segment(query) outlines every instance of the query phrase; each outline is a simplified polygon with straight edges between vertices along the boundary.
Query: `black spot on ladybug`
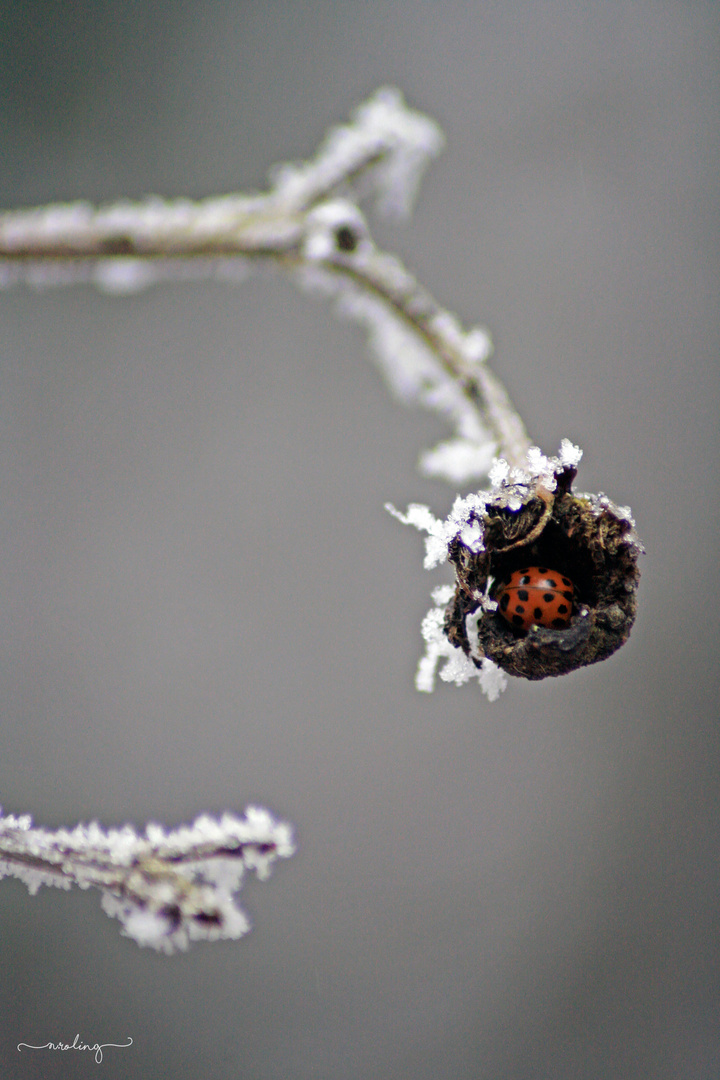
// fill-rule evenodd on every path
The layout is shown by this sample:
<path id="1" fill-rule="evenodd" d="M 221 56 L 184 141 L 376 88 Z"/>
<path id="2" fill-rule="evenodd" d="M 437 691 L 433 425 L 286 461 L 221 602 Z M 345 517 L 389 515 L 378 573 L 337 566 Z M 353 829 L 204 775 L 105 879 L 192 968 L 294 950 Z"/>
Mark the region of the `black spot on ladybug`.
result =
<path id="1" fill-rule="evenodd" d="M 554 594 L 550 592 L 544 592 L 542 597 L 544 602 L 549 603 L 554 600 Z"/>
<path id="2" fill-rule="evenodd" d="M 504 612 L 506 611 L 509 605 L 510 598 L 509 593 L 505 592 L 503 595 L 500 602 L 500 610 Z"/>
<path id="3" fill-rule="evenodd" d="M 567 600 L 571 602 L 572 602 L 573 598 L 573 592 L 571 591 L 563 591 L 562 596 Z"/>
<path id="4" fill-rule="evenodd" d="M 543 575 L 546 575 L 548 572 L 547 568 L 539 567 L 538 572 Z"/>
<path id="5" fill-rule="evenodd" d="M 559 614 L 566 614 L 569 610 L 566 604 L 559 604 L 557 610 Z"/>
<path id="6" fill-rule="evenodd" d="M 536 620 L 541 618 L 543 614 L 542 608 L 536 607 L 533 612 L 533 615 Z"/>
<path id="7" fill-rule="evenodd" d="M 557 582 L 553 579 L 551 578 L 547 578 L 546 583 L 547 586 L 551 588 L 555 589 L 559 586 L 557 586 Z"/>
<path id="8" fill-rule="evenodd" d="M 524 625 L 524 621 L 522 617 L 518 615 L 513 615 L 512 621 L 515 625 L 521 627 Z"/>
<path id="9" fill-rule="evenodd" d="M 527 590 L 523 588 L 519 588 L 517 594 L 519 599 L 526 602 L 529 598 L 529 594 Z"/>

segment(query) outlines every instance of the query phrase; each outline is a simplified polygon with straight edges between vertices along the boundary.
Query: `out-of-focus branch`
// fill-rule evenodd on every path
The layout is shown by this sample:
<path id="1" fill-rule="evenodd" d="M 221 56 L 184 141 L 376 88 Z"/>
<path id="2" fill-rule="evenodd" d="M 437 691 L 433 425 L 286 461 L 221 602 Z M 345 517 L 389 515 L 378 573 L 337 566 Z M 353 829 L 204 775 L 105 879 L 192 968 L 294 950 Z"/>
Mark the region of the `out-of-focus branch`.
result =
<path id="1" fill-rule="evenodd" d="M 256 262 L 270 262 L 292 273 L 299 284 L 335 296 L 342 311 L 365 325 L 390 383 L 404 400 L 417 402 L 446 416 L 455 427 L 455 437 L 422 457 L 423 470 L 458 483 L 485 475 L 496 453 L 519 466 L 530 445 L 527 433 L 502 384 L 485 363 L 492 349 L 488 334 L 479 327 L 469 332 L 421 286 L 396 257 L 382 252 L 373 243 L 360 203 L 372 197 L 381 213 L 402 218 L 409 213 L 422 172 L 442 146 L 442 135 L 434 121 L 408 108 L 397 90 L 383 89 L 355 111 L 350 123 L 332 130 L 312 161 L 274 168 L 268 193 L 217 197 L 197 201 L 152 199 L 97 208 L 82 202 L 0 214 L 0 285 L 22 282 L 36 287 L 90 281 L 107 290 L 132 291 L 167 277 L 240 277 Z"/>
<path id="2" fill-rule="evenodd" d="M 0 815 L 0 877 L 13 876 L 23 881 L 32 895 L 43 885 L 100 889 L 104 911 L 122 921 L 124 934 L 143 944 L 168 953 L 187 948 L 193 940 L 238 939 L 250 929 L 248 919 L 235 900 L 247 870 L 254 870 L 260 879 L 268 878 L 273 861 L 290 856 L 294 850 L 291 828 L 257 806 L 247 808 L 244 819 L 226 812 L 218 821 L 202 815 L 192 825 L 168 831 L 157 825 L 148 825 L 144 835 L 138 835 L 131 826 L 104 831 L 97 823 L 53 831 L 33 826 L 29 816 Z"/>

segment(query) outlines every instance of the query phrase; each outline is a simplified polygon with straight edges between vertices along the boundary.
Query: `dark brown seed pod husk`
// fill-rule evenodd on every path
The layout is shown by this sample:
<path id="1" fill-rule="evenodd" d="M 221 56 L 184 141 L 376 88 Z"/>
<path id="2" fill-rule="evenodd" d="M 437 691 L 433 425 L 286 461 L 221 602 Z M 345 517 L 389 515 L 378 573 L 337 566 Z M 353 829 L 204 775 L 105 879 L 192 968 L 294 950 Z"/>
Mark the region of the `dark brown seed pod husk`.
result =
<path id="1" fill-rule="evenodd" d="M 540 480 L 524 485 L 501 484 L 485 497 L 484 510 L 473 517 L 481 529 L 481 541 L 468 546 L 459 533 L 449 544 L 449 558 L 456 568 L 456 591 L 446 611 L 445 630 L 447 637 L 480 667 L 485 656 L 509 674 L 533 680 L 564 674 L 609 657 L 627 641 L 636 615 L 636 597 L 639 578 L 638 557 L 643 550 L 628 509 L 618 507 L 603 495 L 573 494 L 571 488 L 577 469 L 566 465 L 555 470 L 555 490 L 551 492 Z M 497 611 L 493 602 L 498 585 L 516 570 L 529 566 L 549 567 L 572 580 L 575 588 L 575 603 L 569 625 L 559 630 L 533 626 L 527 632 L 514 630 Z"/>

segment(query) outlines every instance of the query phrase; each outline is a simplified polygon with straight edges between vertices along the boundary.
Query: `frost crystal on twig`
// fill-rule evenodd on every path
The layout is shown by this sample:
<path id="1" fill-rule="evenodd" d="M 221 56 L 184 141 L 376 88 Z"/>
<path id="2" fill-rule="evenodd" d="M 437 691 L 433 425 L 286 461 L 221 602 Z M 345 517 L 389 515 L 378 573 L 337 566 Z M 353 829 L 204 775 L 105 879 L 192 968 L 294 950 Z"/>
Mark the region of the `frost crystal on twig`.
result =
<path id="1" fill-rule="evenodd" d="M 75 884 L 81 888 L 100 888 L 104 911 L 121 921 L 124 934 L 142 945 L 167 953 L 187 949 L 191 941 L 237 939 L 249 931 L 250 923 L 235 899 L 247 870 L 253 870 L 262 881 L 268 877 L 274 860 L 291 856 L 295 850 L 290 826 L 274 820 L 266 809 L 248 806 L 244 818 L 226 812 L 217 820 L 203 814 L 191 825 L 167 831 L 159 825 L 149 824 L 141 836 L 130 826 L 106 831 L 95 822 L 70 829 L 50 830 L 33 826 L 29 815 L 0 815 L 0 877 L 13 876 L 24 882 L 33 896 L 43 884 L 69 889 Z"/>
<path id="2" fill-rule="evenodd" d="M 433 691 L 439 661 L 444 658 L 446 662 L 439 672 L 441 679 L 459 686 L 475 678 L 490 701 L 494 702 L 507 687 L 507 677 L 492 661 L 482 656 L 477 650 L 477 633 L 475 629 L 475 652 L 471 653 L 472 659 L 450 642 L 444 631 L 445 609 L 454 594 L 453 586 L 445 585 L 436 587 L 431 594 L 436 606 L 431 608 L 423 620 L 421 631 L 426 644 L 426 650 L 418 665 L 415 683 L 419 691 L 429 693 Z M 472 660 L 479 660 L 479 669 Z"/>

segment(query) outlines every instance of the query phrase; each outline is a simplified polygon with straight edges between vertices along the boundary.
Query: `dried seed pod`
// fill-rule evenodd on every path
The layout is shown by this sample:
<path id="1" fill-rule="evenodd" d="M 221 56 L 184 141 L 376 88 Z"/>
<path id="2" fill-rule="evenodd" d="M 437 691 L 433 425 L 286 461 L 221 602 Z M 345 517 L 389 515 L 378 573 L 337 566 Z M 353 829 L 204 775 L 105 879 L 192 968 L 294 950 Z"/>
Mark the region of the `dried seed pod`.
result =
<path id="1" fill-rule="evenodd" d="M 643 548 L 636 535 L 629 509 L 618 507 L 603 495 L 574 494 L 571 489 L 577 468 L 562 457 L 542 460 L 545 467 L 527 473 L 508 469 L 504 462 L 491 491 L 465 506 L 464 526 L 448 541 L 448 556 L 456 571 L 456 591 L 446 610 L 444 630 L 451 644 L 459 648 L 480 668 L 485 657 L 510 674 L 534 680 L 562 674 L 607 658 L 627 640 L 636 615 L 636 594 L 639 577 L 637 559 Z M 567 625 L 556 629 L 537 625 L 512 627 L 496 608 L 502 585 L 520 568 L 549 566 L 574 583 L 574 611 Z"/>

